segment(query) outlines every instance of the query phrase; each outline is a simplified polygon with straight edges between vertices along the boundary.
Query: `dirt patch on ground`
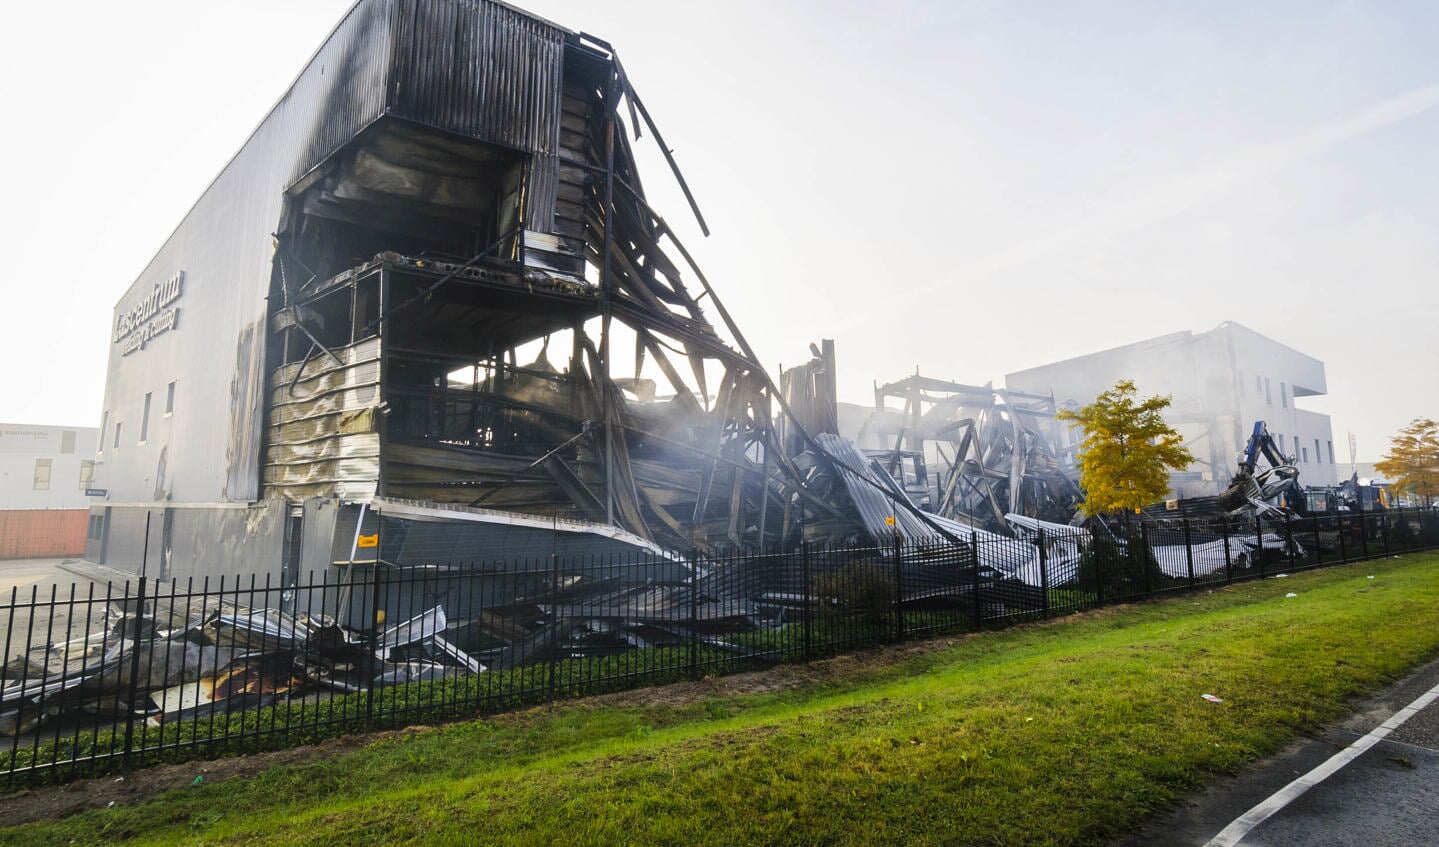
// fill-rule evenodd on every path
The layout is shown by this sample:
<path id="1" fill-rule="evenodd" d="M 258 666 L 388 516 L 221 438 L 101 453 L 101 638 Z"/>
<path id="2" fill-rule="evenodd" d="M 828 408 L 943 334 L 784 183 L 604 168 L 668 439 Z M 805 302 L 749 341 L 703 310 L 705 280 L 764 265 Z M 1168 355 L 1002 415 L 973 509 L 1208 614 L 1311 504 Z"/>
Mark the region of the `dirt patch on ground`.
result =
<path id="1" fill-rule="evenodd" d="M 197 784 L 218 782 L 234 777 L 251 776 L 273 767 L 306 763 L 354 751 L 383 737 L 400 734 L 391 732 L 331 739 L 310 746 L 237 757 L 151 767 L 136 771 L 127 777 L 111 776 L 78 780 L 70 784 L 26 790 L 0 796 L 0 819 L 7 826 L 45 819 L 62 818 L 87 810 L 122 805 L 136 805 L 164 792 Z"/>

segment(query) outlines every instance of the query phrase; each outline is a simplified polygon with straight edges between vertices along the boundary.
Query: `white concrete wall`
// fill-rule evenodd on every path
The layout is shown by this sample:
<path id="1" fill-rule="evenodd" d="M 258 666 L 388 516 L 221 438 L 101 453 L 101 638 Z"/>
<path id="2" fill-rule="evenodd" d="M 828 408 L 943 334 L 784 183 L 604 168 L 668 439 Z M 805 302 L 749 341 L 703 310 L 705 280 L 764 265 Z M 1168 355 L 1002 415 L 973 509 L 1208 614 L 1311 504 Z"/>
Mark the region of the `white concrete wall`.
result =
<path id="1" fill-rule="evenodd" d="M 98 427 L 66 427 L 0 423 L 0 509 L 72 509 L 89 507 L 91 499 L 85 496 L 81 479 L 82 463 L 94 461 L 98 442 Z M 48 481 L 43 471 L 37 475 L 37 466 L 43 460 L 49 460 Z"/>
<path id="2" fill-rule="evenodd" d="M 1121 379 L 1133 379 L 1140 396 L 1170 395 L 1173 402 L 1165 419 L 1182 434 L 1197 460 L 1185 474 L 1175 474 L 1175 494 L 1188 497 L 1216 493 L 1227 485 L 1256 420 L 1265 420 L 1271 433 L 1284 435 L 1285 453 L 1297 455 L 1303 485 L 1326 485 L 1336 482 L 1336 466 L 1330 461 L 1331 430 L 1329 416 L 1297 408 L 1295 401 L 1327 392 L 1323 363 L 1234 322 L 1227 322 L 1210 331 L 1175 333 L 1007 375 L 1006 388 L 1036 394 L 1053 393 L 1057 404 L 1083 406 Z"/>

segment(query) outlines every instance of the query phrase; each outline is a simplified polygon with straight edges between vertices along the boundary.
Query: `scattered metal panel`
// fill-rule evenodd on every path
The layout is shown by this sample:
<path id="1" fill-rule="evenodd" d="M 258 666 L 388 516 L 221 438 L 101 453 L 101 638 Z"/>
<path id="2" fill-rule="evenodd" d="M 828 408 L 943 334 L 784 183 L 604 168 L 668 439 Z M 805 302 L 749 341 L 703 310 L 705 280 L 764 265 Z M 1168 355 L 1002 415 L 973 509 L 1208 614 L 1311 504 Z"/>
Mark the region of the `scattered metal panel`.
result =
<path id="1" fill-rule="evenodd" d="M 961 539 L 968 537 L 971 527 L 939 516 L 924 514 L 913 505 L 895 481 L 871 460 L 865 457 L 853 443 L 837 435 L 824 433 L 815 436 L 815 440 L 835 464 L 838 472 L 866 530 L 873 539 L 882 543 L 897 536 L 912 542 L 930 541 L 942 538 Z"/>
<path id="2" fill-rule="evenodd" d="M 600 557 L 642 551 L 672 563 L 672 568 L 684 568 L 682 556 L 610 524 L 458 506 L 449 506 L 377 496 L 370 507 L 388 518 L 415 522 L 400 543 L 385 542 L 385 559 L 399 564 L 440 561 L 482 561 L 492 559 L 496 551 L 502 551 L 505 557 L 516 561 L 553 555 L 587 555 Z M 683 578 L 684 570 L 671 570 L 670 577 Z"/>

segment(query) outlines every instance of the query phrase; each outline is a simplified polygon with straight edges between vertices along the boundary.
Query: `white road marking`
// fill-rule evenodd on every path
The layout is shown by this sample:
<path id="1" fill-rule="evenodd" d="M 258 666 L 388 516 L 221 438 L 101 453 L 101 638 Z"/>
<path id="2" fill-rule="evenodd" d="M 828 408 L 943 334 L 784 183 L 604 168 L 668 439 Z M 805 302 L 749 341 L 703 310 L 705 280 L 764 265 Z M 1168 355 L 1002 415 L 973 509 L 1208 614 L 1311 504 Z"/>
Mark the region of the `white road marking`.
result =
<path id="1" fill-rule="evenodd" d="M 1379 742 L 1417 713 L 1439 698 L 1438 684 L 1382 724 L 1321 764 L 1292 782 L 1236 819 L 1206 844 L 1205 847 L 1234 847 L 1255 827 L 1284 808 L 1308 790 L 1339 770 Z"/>

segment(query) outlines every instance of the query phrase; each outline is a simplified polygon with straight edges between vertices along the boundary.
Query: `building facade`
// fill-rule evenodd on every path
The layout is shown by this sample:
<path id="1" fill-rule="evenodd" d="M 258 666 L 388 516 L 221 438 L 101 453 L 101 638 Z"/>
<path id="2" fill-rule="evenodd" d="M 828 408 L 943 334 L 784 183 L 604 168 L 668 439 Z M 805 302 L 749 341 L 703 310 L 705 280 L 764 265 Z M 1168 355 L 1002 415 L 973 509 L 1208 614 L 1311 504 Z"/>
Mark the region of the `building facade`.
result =
<path id="1" fill-rule="evenodd" d="M 644 138 L 669 151 L 609 44 L 491 0 L 359 0 L 116 305 L 96 472 L 99 489 L 87 559 L 164 577 L 303 571 L 375 560 L 408 565 L 458 558 L 767 548 L 845 521 L 833 505 L 802 493 L 804 472 L 784 450 L 772 424 L 778 391 L 671 229 L 644 198 L 625 121 L 644 124 Z"/>
<path id="2" fill-rule="evenodd" d="M 1188 469 L 1170 474 L 1175 497 L 1215 495 L 1228 485 L 1255 421 L 1264 421 L 1285 455 L 1292 457 L 1303 485 L 1333 485 L 1336 481 L 1338 467 L 1329 416 L 1300 408 L 1301 399 L 1327 393 L 1324 363 L 1237 323 L 1226 322 L 1207 332 L 1179 332 L 1013 373 L 1005 378 L 1009 390 L 1052 395 L 1059 406 L 1081 407 L 1122 379 L 1131 379 L 1142 396 L 1158 394 L 1173 397 L 1165 419 L 1184 436 L 1186 445 L 1197 461 Z"/>
<path id="3" fill-rule="evenodd" d="M 21 558 L 78 555 L 83 552 L 94 477 L 98 430 L 93 427 L 70 427 L 0 423 L 0 558 Z"/>

